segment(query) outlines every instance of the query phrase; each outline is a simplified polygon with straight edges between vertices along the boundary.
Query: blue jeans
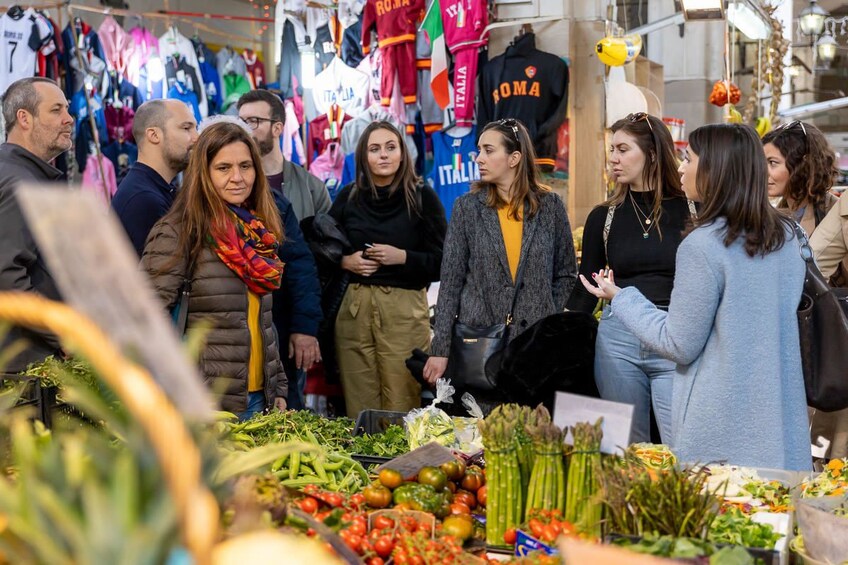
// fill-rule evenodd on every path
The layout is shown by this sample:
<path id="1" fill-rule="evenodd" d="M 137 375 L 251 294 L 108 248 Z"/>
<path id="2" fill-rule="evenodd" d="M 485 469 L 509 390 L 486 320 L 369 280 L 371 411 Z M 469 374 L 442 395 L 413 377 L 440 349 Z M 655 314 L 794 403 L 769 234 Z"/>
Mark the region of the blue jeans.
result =
<path id="1" fill-rule="evenodd" d="M 305 408 L 305 403 L 304 394 L 307 374 L 305 370 L 295 368 L 292 375 L 288 370 L 288 366 L 286 366 L 286 373 L 289 379 L 288 382 L 287 408 L 294 410 L 301 410 Z"/>
<path id="2" fill-rule="evenodd" d="M 612 314 L 608 305 L 603 311 L 596 340 L 594 369 L 596 384 L 603 399 L 635 405 L 631 435 L 631 442 L 650 442 L 650 410 L 652 405 L 663 443 L 669 444 L 672 436 L 671 419 L 672 387 L 676 367 L 675 363 L 644 347 L 638 338 L 634 335 Z"/>
<path id="3" fill-rule="evenodd" d="M 258 391 L 254 392 L 250 392 L 248 396 L 248 405 L 246 411 L 239 414 L 238 415 L 240 421 L 248 420 L 256 414 L 264 411 L 265 407 L 265 396 L 263 391 Z"/>

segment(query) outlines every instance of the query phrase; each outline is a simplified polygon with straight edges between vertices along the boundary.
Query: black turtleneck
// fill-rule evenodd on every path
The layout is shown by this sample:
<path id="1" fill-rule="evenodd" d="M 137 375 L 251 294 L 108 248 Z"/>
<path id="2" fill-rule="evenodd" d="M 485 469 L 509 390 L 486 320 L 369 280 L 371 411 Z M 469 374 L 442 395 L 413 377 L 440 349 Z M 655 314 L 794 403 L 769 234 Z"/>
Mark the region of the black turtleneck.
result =
<path id="1" fill-rule="evenodd" d="M 368 278 L 351 273 L 351 282 L 363 284 L 396 287 L 410 289 L 422 289 L 439 279 L 442 251 L 446 230 L 446 224 L 444 208 L 435 192 L 425 184 L 418 186 L 420 213 L 409 213 L 402 189 L 390 194 L 389 187 L 376 187 L 376 198 L 370 189 L 358 190 L 354 199 L 349 198 L 354 184 L 344 188 L 337 196 L 329 212 L 343 227 L 354 249 L 358 251 L 365 251 L 365 244 L 387 244 L 407 251 L 406 265 L 383 266 Z"/>
<path id="2" fill-rule="evenodd" d="M 656 305 L 662 307 L 668 306 L 673 285 L 677 249 L 682 239 L 682 233 L 690 216 L 687 201 L 684 197 L 669 198 L 663 201 L 660 223 L 662 240 L 656 227 L 648 231 L 648 237 L 644 238 L 644 224 L 638 218 L 629 195 L 616 209 L 608 238 L 609 263 L 604 249 L 603 230 L 608 210 L 607 206 L 598 206 L 591 211 L 584 226 L 582 255 L 579 272 L 592 282 L 591 274 L 599 271 L 607 265 L 613 270 L 616 284 L 621 288 L 634 286 L 647 298 Z M 597 304 L 597 298 L 586 291 L 582 284 L 576 284 L 567 305 L 567 309 L 591 312 Z M 653 192 L 633 192 L 634 199 L 644 214 L 650 214 L 653 203 Z"/>

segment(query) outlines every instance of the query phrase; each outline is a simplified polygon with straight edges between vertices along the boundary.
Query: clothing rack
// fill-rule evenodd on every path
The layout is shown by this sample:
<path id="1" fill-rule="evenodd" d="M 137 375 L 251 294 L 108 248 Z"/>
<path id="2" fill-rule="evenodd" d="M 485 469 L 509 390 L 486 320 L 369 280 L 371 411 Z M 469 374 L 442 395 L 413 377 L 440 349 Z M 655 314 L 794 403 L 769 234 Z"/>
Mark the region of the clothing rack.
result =
<path id="1" fill-rule="evenodd" d="M 63 2 L 58 3 L 35 4 L 16 4 L 14 3 L 8 6 L 0 7 L 0 17 L 7 12 L 10 7 L 17 5 L 24 9 L 43 10 L 55 10 L 56 12 L 57 24 L 61 30 L 63 24 L 62 17 L 62 12 L 61 8 L 65 5 Z"/>
<path id="2" fill-rule="evenodd" d="M 484 36 L 494 29 L 509 27 L 520 25 L 530 25 L 540 23 L 559 21 L 567 20 L 567 18 L 560 16 L 542 16 L 544 17 L 539 17 L 511 20 L 493 22 L 486 26 L 481 36 Z"/>
<path id="3" fill-rule="evenodd" d="M 73 10 L 107 15 L 128 16 L 139 16 L 143 18 L 161 19 L 167 22 L 179 21 L 195 27 L 208 33 L 235 40 L 255 44 L 259 42 L 257 38 L 221 31 L 201 23 L 193 21 L 189 18 L 256 21 L 267 22 L 272 21 L 259 18 L 232 16 L 221 14 L 196 14 L 188 12 L 173 12 L 165 10 L 154 12 L 138 12 L 129 10 L 86 6 L 70 3 L 67 4 L 69 10 Z"/>

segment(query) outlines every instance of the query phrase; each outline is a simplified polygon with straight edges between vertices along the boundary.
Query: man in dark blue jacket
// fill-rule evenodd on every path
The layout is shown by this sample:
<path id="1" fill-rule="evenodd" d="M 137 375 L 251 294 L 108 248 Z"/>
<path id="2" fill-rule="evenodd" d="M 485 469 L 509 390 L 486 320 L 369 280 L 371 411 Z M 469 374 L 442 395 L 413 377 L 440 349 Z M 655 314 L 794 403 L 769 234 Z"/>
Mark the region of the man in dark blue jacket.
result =
<path id="1" fill-rule="evenodd" d="M 278 334 L 281 356 L 290 383 L 287 404 L 289 409 L 303 409 L 304 405 L 305 370 L 320 359 L 320 351 L 315 340 L 322 317 L 320 285 L 314 258 L 305 240 L 290 201 L 278 190 L 272 189 L 284 226 L 285 240 L 278 253 L 285 264 L 282 286 L 273 295 L 273 318 Z M 286 344 L 288 348 L 288 355 L 284 354 Z M 314 339 L 316 345 L 311 346 Z"/>

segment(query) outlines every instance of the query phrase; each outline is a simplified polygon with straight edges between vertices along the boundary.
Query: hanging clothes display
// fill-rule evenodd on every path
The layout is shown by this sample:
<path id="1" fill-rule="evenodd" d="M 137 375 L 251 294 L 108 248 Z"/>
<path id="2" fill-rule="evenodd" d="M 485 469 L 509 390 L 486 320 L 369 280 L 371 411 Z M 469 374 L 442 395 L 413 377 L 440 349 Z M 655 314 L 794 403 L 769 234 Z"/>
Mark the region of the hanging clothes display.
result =
<path id="1" fill-rule="evenodd" d="M 307 161 L 300 133 L 299 123 L 293 102 L 290 100 L 285 100 L 285 107 L 286 114 L 283 135 L 283 145 L 282 149 L 285 159 L 296 164 L 303 164 Z"/>
<path id="2" fill-rule="evenodd" d="M 106 156 L 114 165 L 116 180 L 119 185 L 127 174 L 130 166 L 136 162 L 138 158 L 138 151 L 137 146 L 128 141 L 123 141 L 120 139 L 113 141 L 102 148 L 102 154 Z"/>
<path id="3" fill-rule="evenodd" d="M 143 27 L 135 27 L 129 32 L 134 42 L 135 50 L 131 56 L 127 71 L 127 77 L 130 83 L 136 86 L 144 100 L 163 98 L 164 92 L 164 66 L 159 54 L 158 39 L 147 29 Z"/>
<path id="4" fill-rule="evenodd" d="M 69 111 L 75 118 L 74 154 L 80 173 L 86 168 L 88 154 L 95 152 L 93 146 L 95 142 L 89 119 L 89 106 L 86 102 L 85 94 L 81 88 L 71 99 Z M 87 84 L 83 87 L 89 89 L 89 100 L 91 111 L 94 117 L 99 139 L 101 143 L 107 142 L 108 136 L 102 98 L 94 89 L 93 85 Z"/>
<path id="5" fill-rule="evenodd" d="M 243 59 L 244 59 L 247 72 L 247 77 L 253 89 L 264 87 L 267 81 L 264 64 L 253 50 L 246 48 L 242 54 Z"/>
<path id="6" fill-rule="evenodd" d="M 200 65 L 201 79 L 204 84 L 209 112 L 210 116 L 221 112 L 223 103 L 221 82 L 215 65 L 211 63 L 208 58 L 199 56 L 198 59 Z"/>
<path id="7" fill-rule="evenodd" d="M 87 159 L 84 173 L 82 178 L 81 189 L 85 192 L 89 192 L 93 194 L 108 207 L 109 203 L 117 190 L 117 183 L 115 171 L 113 163 L 103 155 L 90 154 Z"/>
<path id="8" fill-rule="evenodd" d="M 362 33 L 362 21 L 363 17 L 361 13 L 351 24 L 346 26 L 344 30 L 340 53 L 341 58 L 347 65 L 356 68 L 364 57 L 363 48 L 361 43 Z"/>
<path id="9" fill-rule="evenodd" d="M 519 38 L 500 55 L 490 60 L 482 69 L 478 107 L 478 124 L 484 124 L 501 118 L 512 118 L 520 120 L 525 124 L 535 145 L 538 158 L 536 162 L 548 172 L 554 167 L 557 153 L 557 131 L 565 118 L 567 106 L 569 73 L 566 63 L 555 55 L 538 50 L 535 46 L 535 34 L 527 33 Z"/>
<path id="10" fill-rule="evenodd" d="M 251 90 L 250 85 L 247 78 L 243 75 L 235 73 L 231 73 L 224 76 L 222 80 L 223 102 L 222 111 L 226 112 L 235 105 L 240 97 Z"/>
<path id="11" fill-rule="evenodd" d="M 37 15 L 32 9 L 23 9 L 19 7 L 13 7 L 0 18 L 0 38 L 3 42 L 4 54 L 0 61 L 0 96 L 4 93 L 10 84 L 22 78 L 31 77 L 36 75 L 37 55 L 44 43 L 48 41 L 52 34 L 52 30 L 45 20 Z"/>
<path id="12" fill-rule="evenodd" d="M 247 80 L 247 69 L 243 58 L 233 50 L 229 45 L 219 50 L 216 56 L 216 65 L 219 76 L 223 78 L 226 75 L 234 73 L 243 77 Z"/>
<path id="13" fill-rule="evenodd" d="M 42 46 L 37 55 L 37 72 L 38 76 L 46 77 L 59 82 L 61 75 L 59 67 L 64 53 L 64 46 L 61 39 L 61 28 L 41 10 L 36 10 L 36 14 L 42 17 L 49 26 L 51 31 L 50 38 Z"/>
<path id="14" fill-rule="evenodd" d="M 382 63 L 382 50 L 378 47 L 362 59 L 357 70 L 365 74 L 368 78 L 369 83 L 366 100 L 366 107 L 370 107 L 375 104 L 381 105 Z M 406 124 L 408 119 L 403 101 L 399 91 L 398 81 L 395 78 L 395 84 L 392 92 L 391 103 L 387 109 L 396 119 L 400 123 Z"/>
<path id="15" fill-rule="evenodd" d="M 171 90 L 176 82 L 181 82 L 184 88 L 186 88 L 194 94 L 201 112 L 201 116 L 203 116 L 202 109 L 200 105 L 201 97 L 205 97 L 205 90 L 202 86 L 199 69 L 190 64 L 190 62 L 180 55 L 176 54 L 167 58 L 165 66 L 165 70 L 168 92 L 167 98 L 171 98 Z"/>
<path id="16" fill-rule="evenodd" d="M 189 39 L 181 34 L 175 27 L 171 26 L 166 33 L 159 38 L 159 55 L 168 59 L 172 58 L 178 61 L 183 61 L 193 70 L 193 75 L 187 72 L 188 82 L 186 83 L 196 96 L 201 118 L 208 115 L 208 108 L 205 90 L 202 82 L 198 79 L 201 75 L 198 61 L 193 45 Z M 168 92 L 171 92 L 172 85 L 170 75 L 168 75 Z M 166 64 L 166 73 L 168 68 L 171 64 Z"/>
<path id="17" fill-rule="evenodd" d="M 315 74 L 317 75 L 326 69 L 337 55 L 337 50 L 331 33 L 329 23 L 317 28 L 313 48 L 315 56 Z"/>
<path id="18" fill-rule="evenodd" d="M 432 51 L 430 42 L 425 31 L 419 29 L 416 36 L 416 66 L 418 74 L 418 95 L 417 108 L 408 106 L 412 111 L 419 110 L 426 134 L 430 134 L 442 128 L 444 121 L 444 112 L 437 102 L 430 84 L 431 78 L 431 57 Z M 414 115 L 408 115 L 407 123 L 414 123 Z M 433 0 L 427 0 L 427 10 L 431 5 Z"/>
<path id="19" fill-rule="evenodd" d="M 327 147 L 312 163 L 309 167 L 309 172 L 321 180 L 325 185 L 329 193 L 331 199 L 334 200 L 336 196 L 341 189 L 341 180 L 344 164 L 344 156 L 340 150 L 338 143 L 331 143 Z"/>
<path id="20" fill-rule="evenodd" d="M 300 20 L 282 12 L 284 16 L 282 22 L 278 19 L 279 37 L 275 44 L 279 46 L 277 55 L 278 59 L 278 76 L 279 88 L 285 98 L 291 98 L 297 95 L 302 95 L 302 88 L 295 89 L 293 81 L 302 76 L 302 63 L 300 53 L 307 43 L 305 28 Z"/>
<path id="21" fill-rule="evenodd" d="M 476 162 L 477 152 L 477 130 L 475 126 L 466 135 L 459 137 L 450 136 L 450 130 L 434 132 L 432 136 L 434 162 L 429 177 L 431 185 L 438 195 L 444 207 L 448 221 L 455 200 L 469 191 L 471 183 L 480 179 L 479 167 Z"/>
<path id="22" fill-rule="evenodd" d="M 186 104 L 193 112 L 196 122 L 199 124 L 202 118 L 196 93 L 190 90 L 185 83 L 179 80 L 176 80 L 167 93 L 167 98 L 180 100 Z"/>
<path id="23" fill-rule="evenodd" d="M 96 77 L 95 85 L 99 89 L 104 83 L 102 76 L 106 69 L 105 54 L 98 35 L 95 30 L 79 18 L 74 18 L 75 33 L 70 22 L 62 32 L 62 41 L 65 47 L 64 57 L 65 79 L 65 95 L 70 99 L 83 85 L 85 74 L 90 74 Z M 83 64 L 81 69 L 77 53 L 78 46 L 81 51 Z M 75 34 L 79 39 L 79 43 L 74 40 Z"/>
<path id="24" fill-rule="evenodd" d="M 122 27 L 110 16 L 106 16 L 98 29 L 98 34 L 104 51 L 105 59 L 109 68 L 116 71 L 120 76 L 126 76 L 128 66 L 135 56 L 135 43 L 131 35 L 124 31 Z"/>
<path id="25" fill-rule="evenodd" d="M 381 121 L 387 121 L 397 128 L 402 134 L 405 129 L 404 124 L 397 119 L 394 115 L 385 108 L 375 103 L 354 119 L 345 125 L 344 129 L 341 134 L 341 150 L 346 155 L 354 153 L 361 136 L 370 123 Z M 411 159 L 415 160 L 417 156 L 417 151 L 413 143 L 407 143 Z"/>
<path id="26" fill-rule="evenodd" d="M 389 107 L 394 86 L 394 76 L 398 76 L 404 103 L 409 104 L 415 103 L 417 99 L 417 73 L 415 64 L 416 58 L 415 54 L 416 24 L 425 5 L 423 0 L 410 0 L 402 2 L 385 2 L 381 0 L 368 0 L 363 10 L 362 37 L 363 53 L 368 54 L 371 48 L 371 34 L 376 26 L 379 47 L 383 50 L 381 93 L 381 104 Z"/>
<path id="27" fill-rule="evenodd" d="M 347 123 L 353 118 L 339 106 L 333 103 L 328 112 L 319 116 L 309 124 L 309 130 L 307 146 L 307 163 L 311 163 L 314 159 L 324 151 L 325 147 L 331 143 L 339 143 L 340 140 Z"/>
<path id="28" fill-rule="evenodd" d="M 461 127 L 467 127 L 473 124 L 475 100 L 475 84 L 477 73 L 479 48 L 485 45 L 487 40 L 483 36 L 488 21 L 487 0 L 439 0 L 443 21 L 445 42 L 454 60 L 454 104 L 456 124 Z"/>
<path id="29" fill-rule="evenodd" d="M 333 104 L 338 104 L 348 115 L 357 116 L 365 109 L 368 92 L 369 77 L 363 73 L 346 65 L 340 58 L 335 57 L 326 69 L 315 77 L 313 87 L 313 98 L 316 110 L 319 115 L 327 112 Z"/>

